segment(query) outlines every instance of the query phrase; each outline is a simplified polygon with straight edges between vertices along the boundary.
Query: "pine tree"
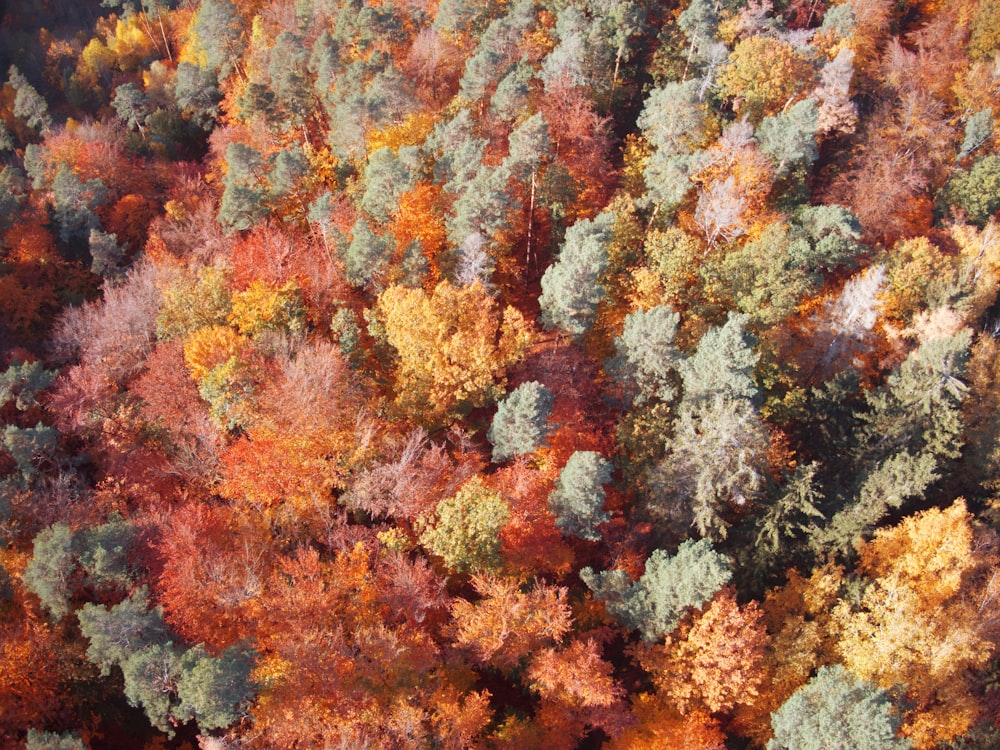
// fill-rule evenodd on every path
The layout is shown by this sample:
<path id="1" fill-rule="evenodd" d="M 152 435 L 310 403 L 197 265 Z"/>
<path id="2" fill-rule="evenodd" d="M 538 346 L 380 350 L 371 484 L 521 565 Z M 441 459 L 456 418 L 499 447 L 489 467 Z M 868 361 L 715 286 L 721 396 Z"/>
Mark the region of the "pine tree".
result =
<path id="1" fill-rule="evenodd" d="M 610 520 L 610 513 L 603 510 L 605 495 L 603 486 L 611 480 L 612 464 L 594 451 L 574 451 L 560 473 L 553 491 L 548 497 L 548 505 L 555 517 L 557 526 L 565 533 L 590 541 L 600 541 L 601 536 L 595 527 Z"/>
<path id="2" fill-rule="evenodd" d="M 626 316 L 621 336 L 615 338 L 616 357 L 609 361 L 608 370 L 618 379 L 632 385 L 636 391 L 633 400 L 637 406 L 654 399 L 665 402 L 672 401 L 676 394 L 677 369 L 681 361 L 681 355 L 674 345 L 674 341 L 680 316 L 668 306 L 662 305 L 646 310 L 638 310 Z"/>
<path id="3" fill-rule="evenodd" d="M 552 393 L 537 381 L 530 381 L 520 385 L 498 403 L 497 410 L 486 438 L 493 444 L 492 460 L 498 463 L 515 456 L 531 453 L 543 444 L 549 430 L 548 419 L 554 400 Z"/>
<path id="4" fill-rule="evenodd" d="M 768 742 L 767 750 L 828 750 L 832 748 L 850 748 L 854 750 L 904 750 L 911 747 L 910 742 L 895 736 L 901 721 L 894 713 L 888 695 L 873 684 L 853 677 L 840 665 L 820 667 L 816 674 L 808 683 L 793 694 L 772 716 L 773 739 Z"/>
<path id="5" fill-rule="evenodd" d="M 638 581 L 633 581 L 624 571 L 614 570 L 595 573 L 588 567 L 581 570 L 580 577 L 608 609 L 609 613 L 630 629 L 640 630 L 647 641 L 655 641 L 672 632 L 687 609 L 702 607 L 731 577 L 730 563 L 727 557 L 715 551 L 709 539 L 689 540 L 681 543 L 675 555 L 670 557 L 664 550 L 655 550 L 646 561 L 645 571 Z"/>
<path id="6" fill-rule="evenodd" d="M 704 334 L 694 355 L 682 361 L 678 367 L 683 384 L 683 403 L 695 403 L 718 396 L 728 399 L 754 399 L 758 393 L 752 374 L 760 356 L 753 351 L 754 340 L 744 329 L 748 316 L 741 314 L 730 313 L 723 327 L 712 328 Z"/>
<path id="7" fill-rule="evenodd" d="M 592 220 L 580 220 L 567 229 L 566 236 L 556 262 L 547 269 L 541 280 L 542 293 L 539 299 L 542 323 L 548 328 L 559 328 L 571 337 L 579 337 L 589 329 L 594 321 L 598 303 L 604 298 L 605 290 L 599 281 L 608 264 L 607 247 L 611 239 L 611 227 L 615 218 L 609 213 L 604 213 Z"/>

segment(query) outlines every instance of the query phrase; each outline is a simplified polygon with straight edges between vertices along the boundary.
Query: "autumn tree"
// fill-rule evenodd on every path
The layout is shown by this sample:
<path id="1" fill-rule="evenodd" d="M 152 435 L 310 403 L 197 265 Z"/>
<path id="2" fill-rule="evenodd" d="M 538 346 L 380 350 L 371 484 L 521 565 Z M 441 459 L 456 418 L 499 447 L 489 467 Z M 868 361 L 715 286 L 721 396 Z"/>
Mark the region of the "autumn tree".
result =
<path id="1" fill-rule="evenodd" d="M 752 601 L 742 608 L 737 604 L 734 591 L 728 586 L 721 589 L 692 621 L 683 625 L 662 644 L 655 645 L 640 654 L 640 661 L 652 675 L 658 690 L 671 699 L 684 715 L 701 708 L 713 714 L 728 713 L 737 703 L 752 703 L 765 680 L 764 652 L 769 640 L 758 605 Z"/>
<path id="2" fill-rule="evenodd" d="M 739 109 L 757 121 L 763 115 L 773 115 L 782 109 L 811 79 L 811 66 L 808 60 L 790 43 L 778 38 L 759 33 L 737 43 L 727 61 L 720 71 L 718 82 L 722 95 L 740 99 Z"/>
<path id="3" fill-rule="evenodd" d="M 840 636 L 837 646 L 847 668 L 862 679 L 874 681 L 885 689 L 905 684 L 907 703 L 903 716 L 902 733 L 918 748 L 930 748 L 968 731 L 980 711 L 967 680 L 972 671 L 983 666 L 995 649 L 987 635 L 988 621 L 996 610 L 995 595 L 983 566 L 993 565 L 993 555 L 980 548 L 963 500 L 943 510 L 933 508 L 907 518 L 897 526 L 878 531 L 874 539 L 862 548 L 859 569 L 869 581 L 858 607 L 841 602 L 833 612 Z"/>
<path id="4" fill-rule="evenodd" d="M 456 643 L 469 650 L 476 662 L 512 672 L 541 648 L 559 643 L 569 631 L 572 624 L 571 610 L 567 601 L 567 590 L 538 582 L 531 585 L 524 585 L 516 579 L 491 576 L 476 576 L 472 581 L 482 598 L 475 603 L 459 598 L 451 606 Z"/>
<path id="5" fill-rule="evenodd" d="M 499 556 L 500 544 L 499 533 L 510 517 L 510 507 L 499 493 L 489 487 L 477 475 L 461 486 L 456 494 L 439 502 L 420 537 L 421 543 L 434 554 L 442 558 L 449 569 L 458 573 L 484 571 L 498 568 L 501 561 Z"/>
<path id="6" fill-rule="evenodd" d="M 520 313 L 509 305 L 501 314 L 496 303 L 479 282 L 461 288 L 442 281 L 429 294 L 423 290 L 392 286 L 381 294 L 375 307 L 376 318 L 383 327 L 385 338 L 397 353 L 396 381 L 397 405 L 423 422 L 432 424 L 458 416 L 468 408 L 482 406 L 498 396 L 502 388 L 507 367 L 522 358 L 530 337 L 529 329 Z"/>

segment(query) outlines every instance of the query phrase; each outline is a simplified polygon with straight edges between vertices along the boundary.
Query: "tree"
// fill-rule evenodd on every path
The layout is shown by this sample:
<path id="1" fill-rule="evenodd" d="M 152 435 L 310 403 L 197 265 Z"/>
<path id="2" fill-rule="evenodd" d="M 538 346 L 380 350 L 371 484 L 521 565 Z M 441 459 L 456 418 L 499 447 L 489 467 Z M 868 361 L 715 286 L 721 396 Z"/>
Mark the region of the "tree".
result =
<path id="1" fill-rule="evenodd" d="M 676 393 L 677 368 L 682 356 L 673 344 L 680 316 L 668 306 L 660 305 L 647 310 L 637 310 L 626 316 L 621 336 L 615 338 L 616 357 L 608 362 L 608 368 L 617 379 L 633 385 L 636 391 L 633 400 L 637 406 L 654 399 L 664 402 L 672 401 Z"/>
<path id="2" fill-rule="evenodd" d="M 293 279 L 280 287 L 272 286 L 261 280 L 255 280 L 247 289 L 233 293 L 231 308 L 227 319 L 242 335 L 256 337 L 267 331 L 276 332 L 299 333 L 303 331 L 305 324 L 305 314 L 298 285 Z"/>
<path id="3" fill-rule="evenodd" d="M 149 609 L 148 589 L 143 585 L 117 605 L 106 607 L 92 603 L 85 604 L 77 613 L 81 632 L 89 641 L 86 657 L 99 668 L 102 675 L 110 675 L 112 667 L 121 665 L 134 653 L 149 645 L 165 643 L 170 639 L 162 618 L 162 608 Z"/>
<path id="4" fill-rule="evenodd" d="M 252 655 L 238 648 L 228 648 L 217 657 L 210 656 L 203 647 L 197 646 L 186 651 L 181 658 L 179 675 L 176 684 L 180 716 L 188 715 L 195 720 L 202 731 L 220 729 L 231 726 L 239 717 L 256 692 L 256 687 L 250 678 L 254 663 Z"/>
<path id="5" fill-rule="evenodd" d="M 575 451 L 568 459 L 557 480 L 553 491 L 548 498 L 548 505 L 556 519 L 556 524 L 563 532 L 591 541 L 599 541 L 602 537 L 595 527 L 610 520 L 610 514 L 602 509 L 605 497 L 603 485 L 611 481 L 612 464 L 594 451 Z"/>
<path id="6" fill-rule="evenodd" d="M 224 191 L 219 206 L 218 221 L 230 231 L 244 230 L 249 228 L 270 211 L 266 201 L 266 192 L 263 186 L 263 158 L 260 153 L 248 145 L 238 142 L 232 142 L 227 147 L 225 157 L 227 171 L 224 178 Z"/>
<path id="7" fill-rule="evenodd" d="M 856 750 L 904 750 L 912 746 L 909 742 L 896 736 L 900 724 L 899 717 L 894 714 L 888 695 L 873 684 L 852 676 L 840 665 L 820 667 L 809 683 L 794 693 L 772 716 L 773 739 L 767 743 L 768 750 L 827 750 L 832 747 Z"/>
<path id="8" fill-rule="evenodd" d="M 0 373 L 0 409 L 12 401 L 19 411 L 26 411 L 38 405 L 37 398 L 38 394 L 48 388 L 56 378 L 57 372 L 44 369 L 42 362 L 38 361 L 21 363 L 15 359 L 7 369 Z"/>
<path id="9" fill-rule="evenodd" d="M 232 309 L 231 293 L 227 287 L 227 273 L 219 266 L 202 266 L 192 279 L 189 273 L 180 272 L 176 277 L 164 280 L 156 321 L 156 336 L 162 341 L 183 340 L 198 329 L 225 324 Z"/>
<path id="10" fill-rule="evenodd" d="M 994 126 L 992 109 L 984 109 L 971 115 L 966 122 L 964 136 L 961 148 L 958 155 L 959 160 L 965 158 L 984 144 L 991 137 Z"/>
<path id="11" fill-rule="evenodd" d="M 937 337 L 925 342 L 908 356 L 882 387 L 867 394 L 868 410 L 861 415 L 855 454 L 858 465 L 853 493 L 814 541 L 822 547 L 828 545 L 845 551 L 852 550 L 861 536 L 871 530 L 891 509 L 898 508 L 910 498 L 919 497 L 938 476 L 946 461 L 958 458 L 962 441 L 961 404 L 967 389 L 962 380 L 968 355 L 970 332 L 965 330 L 953 336 Z"/>
<path id="12" fill-rule="evenodd" d="M 365 190 L 360 202 L 360 207 L 380 223 L 388 221 L 398 208 L 400 197 L 410 189 L 413 181 L 409 169 L 392 148 L 382 147 L 370 154 L 362 176 Z"/>
<path id="13" fill-rule="evenodd" d="M 219 81 L 224 81 L 238 66 L 244 50 L 242 35 L 242 22 L 236 5 L 228 0 L 202 0 L 195 15 L 190 28 L 193 38 L 188 44 L 193 44 L 197 55 L 203 58 L 208 68 L 215 72 Z"/>
<path id="14" fill-rule="evenodd" d="M 500 532 L 510 517 L 510 507 L 500 494 L 486 485 L 480 477 L 476 476 L 463 484 L 456 494 L 439 502 L 420 537 L 421 543 L 434 554 L 442 558 L 449 569 L 458 573 L 497 569 L 500 564 Z"/>
<path id="15" fill-rule="evenodd" d="M 697 150 L 703 146 L 708 134 L 707 108 L 699 96 L 699 84 L 693 80 L 682 83 L 672 82 L 651 90 L 636 123 L 653 149 L 644 169 L 644 178 L 648 193 L 658 207 L 670 212 L 681 202 L 691 186 L 689 176 L 696 170 Z M 691 7 L 704 5 L 696 1 Z"/>
<path id="16" fill-rule="evenodd" d="M 27 126 L 37 130 L 43 135 L 51 129 L 52 121 L 46 101 L 24 76 L 16 66 L 11 65 L 8 71 L 8 83 L 15 91 L 15 97 L 13 105 L 13 116 L 24 119 Z"/>
<path id="17" fill-rule="evenodd" d="M 737 43 L 727 61 L 720 71 L 718 81 L 719 87 L 723 96 L 740 99 L 739 109 L 757 121 L 763 115 L 773 115 L 780 111 L 812 78 L 811 64 L 791 43 L 775 37 L 759 33 Z"/>
<path id="18" fill-rule="evenodd" d="M 272 89 L 282 110 L 286 116 L 278 121 L 282 130 L 287 130 L 295 126 L 300 126 L 309 118 L 313 100 L 312 87 L 306 75 L 309 54 L 303 37 L 291 31 L 286 30 L 279 33 L 270 51 L 268 69 Z"/>
<path id="19" fill-rule="evenodd" d="M 129 128 L 137 128 L 144 141 L 146 138 L 144 124 L 151 113 L 147 98 L 143 92 L 132 82 L 119 85 L 115 90 L 112 105 L 120 118 Z"/>
<path id="20" fill-rule="evenodd" d="M 495 667 L 510 674 L 541 649 L 559 642 L 569 631 L 572 624 L 571 610 L 567 598 L 567 589 L 536 582 L 530 588 L 516 579 L 481 575 L 473 578 L 472 583 L 481 597 L 476 603 L 458 597 L 452 605 L 452 616 L 456 642 L 470 651 L 476 663 Z"/>
<path id="21" fill-rule="evenodd" d="M 558 328 L 572 337 L 579 337 L 589 329 L 595 320 L 597 306 L 606 292 L 599 280 L 608 265 L 607 246 L 611 239 L 612 214 L 605 213 L 592 220 L 580 220 L 567 229 L 566 236 L 556 262 L 548 268 L 542 278 L 542 293 L 539 299 L 542 323 L 548 328 Z"/>
<path id="22" fill-rule="evenodd" d="M 487 438 L 493 445 L 492 458 L 494 462 L 501 462 L 515 456 L 531 453 L 543 444 L 549 430 L 548 419 L 554 400 L 552 393 L 537 381 L 530 381 L 520 385 L 499 402 L 490 428 L 487 433 Z"/>
<path id="23" fill-rule="evenodd" d="M 530 338 L 526 322 L 517 310 L 509 306 L 502 312 L 480 283 L 457 287 L 441 281 L 429 295 L 425 290 L 393 286 L 381 293 L 375 308 L 375 316 L 384 328 L 385 336 L 398 355 L 396 374 L 396 404 L 426 424 L 438 423 L 461 414 L 467 409 L 483 406 L 502 393 L 506 369 L 523 356 Z"/>
<path id="24" fill-rule="evenodd" d="M 838 636 L 837 647 L 847 668 L 864 680 L 872 680 L 886 690 L 905 685 L 905 710 L 902 733 L 910 738 L 916 748 L 929 749 L 966 733 L 981 711 L 969 675 L 984 666 L 996 649 L 987 632 L 999 609 L 989 583 L 997 557 L 983 545 L 984 538 L 976 532 L 964 502 L 960 500 L 943 510 L 932 508 L 906 518 L 898 526 L 881 529 L 860 551 L 859 571 L 869 579 L 858 607 L 842 602 L 833 610 Z"/>
<path id="25" fill-rule="evenodd" d="M 83 739 L 67 732 L 60 734 L 29 729 L 27 734 L 25 750 L 89 750 Z"/>
<path id="26" fill-rule="evenodd" d="M 818 148 L 815 135 L 819 126 L 816 99 L 805 99 L 778 114 L 764 118 L 758 127 L 756 134 L 761 151 L 772 157 L 776 164 L 776 173 L 780 176 L 797 168 L 807 171 L 818 156 Z"/>
<path id="27" fill-rule="evenodd" d="M 71 581 L 76 563 L 76 556 L 73 546 L 73 534 L 68 524 L 59 522 L 39 532 L 34 539 L 33 556 L 24 573 L 24 582 L 26 587 L 39 598 L 44 608 L 54 620 L 59 621 L 70 612 L 70 600 L 75 588 Z"/>
<path id="28" fill-rule="evenodd" d="M 820 74 L 821 81 L 814 94 L 819 106 L 817 114 L 817 135 L 825 135 L 837 133 L 849 134 L 854 132 L 858 116 L 857 105 L 849 98 L 850 86 L 854 73 L 854 52 L 848 47 L 842 47 L 834 58 L 824 65 Z"/>
<path id="29" fill-rule="evenodd" d="M 215 72 L 206 67 L 182 61 L 178 65 L 173 87 L 173 92 L 178 109 L 197 126 L 206 131 L 210 130 L 220 112 L 219 104 L 223 97 Z"/>
<path id="30" fill-rule="evenodd" d="M 701 707 L 713 714 L 728 713 L 738 704 L 753 703 L 765 678 L 764 655 L 770 639 L 764 626 L 763 615 L 756 602 L 751 601 L 744 607 L 738 606 L 733 588 L 724 587 L 701 612 L 697 613 L 690 624 L 683 625 L 661 645 L 655 645 L 640 654 L 641 663 L 652 675 L 659 692 L 672 700 L 683 715 Z"/>
<path id="31" fill-rule="evenodd" d="M 744 509 L 761 495 L 767 481 L 769 439 L 767 429 L 749 400 L 729 398 L 716 394 L 706 401 L 684 402 L 680 408 L 667 454 L 652 480 L 659 490 L 653 503 L 657 512 L 666 515 L 681 527 L 687 522 L 701 535 L 725 539 L 729 525 L 728 514 Z"/>
<path id="32" fill-rule="evenodd" d="M 89 239 L 89 247 L 91 255 L 91 272 L 108 280 L 114 280 L 120 278 L 123 272 L 122 265 L 125 259 L 125 249 L 118 244 L 116 235 L 107 233 L 95 228 L 90 230 Z"/>
<path id="33" fill-rule="evenodd" d="M 31 481 L 39 472 L 36 462 L 44 458 L 51 457 L 58 445 L 59 439 L 59 432 L 54 428 L 38 422 L 34 427 L 20 428 L 13 424 L 6 424 L 2 431 L 2 447 L 14 460 L 18 471 L 25 482 Z"/>
<path id="34" fill-rule="evenodd" d="M 625 571 L 617 570 L 595 573 L 588 567 L 580 571 L 580 578 L 605 604 L 610 614 L 628 628 L 640 630 L 646 641 L 654 641 L 671 634 L 688 608 L 701 608 L 731 577 L 729 559 L 715 551 L 707 538 L 696 541 L 689 539 L 681 543 L 675 555 L 670 557 L 664 550 L 655 550 L 646 561 L 645 571 L 637 581 L 632 581 Z"/>
<path id="35" fill-rule="evenodd" d="M 942 191 L 942 197 L 947 205 L 959 208 L 971 222 L 982 228 L 1000 207 L 1000 198 L 997 197 L 1000 190 L 1000 155 L 988 154 L 975 162 L 968 171 L 962 170 L 956 171 Z"/>
<path id="36" fill-rule="evenodd" d="M 351 230 L 351 241 L 341 250 L 346 279 L 353 285 L 362 286 L 368 283 L 382 271 L 391 258 L 392 246 L 387 236 L 374 233 L 367 220 L 359 217 Z"/>
<path id="37" fill-rule="evenodd" d="M 748 316 L 731 312 L 723 326 L 710 329 L 702 336 L 695 354 L 679 363 L 678 370 L 683 383 L 683 402 L 692 404 L 718 396 L 727 399 L 753 399 L 758 394 L 753 378 L 754 368 L 760 356 L 753 351 L 754 339 L 743 330 Z"/>
<path id="38" fill-rule="evenodd" d="M 90 230 L 100 227 L 100 222 L 95 210 L 106 201 L 108 192 L 101 178 L 94 178 L 84 182 L 65 164 L 61 164 L 52 182 L 52 203 L 55 220 L 59 228 L 59 237 L 64 242 L 68 242 L 75 238 L 89 236 Z"/>

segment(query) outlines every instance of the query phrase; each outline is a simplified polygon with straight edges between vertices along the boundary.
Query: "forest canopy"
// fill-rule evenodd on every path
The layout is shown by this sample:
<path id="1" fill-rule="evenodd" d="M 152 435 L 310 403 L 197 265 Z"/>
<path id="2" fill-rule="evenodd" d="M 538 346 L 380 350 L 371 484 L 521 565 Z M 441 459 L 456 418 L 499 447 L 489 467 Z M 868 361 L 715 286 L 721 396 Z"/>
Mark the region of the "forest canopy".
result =
<path id="1" fill-rule="evenodd" d="M 0 610 L 0 746 L 15 748 L 240 750 L 330 747 L 468 750 L 904 748 L 946 750 L 1000 746 L 1000 135 L 1000 5 L 992 0 L 114 0 L 79 5 L 10 0 L 0 19 Z"/>

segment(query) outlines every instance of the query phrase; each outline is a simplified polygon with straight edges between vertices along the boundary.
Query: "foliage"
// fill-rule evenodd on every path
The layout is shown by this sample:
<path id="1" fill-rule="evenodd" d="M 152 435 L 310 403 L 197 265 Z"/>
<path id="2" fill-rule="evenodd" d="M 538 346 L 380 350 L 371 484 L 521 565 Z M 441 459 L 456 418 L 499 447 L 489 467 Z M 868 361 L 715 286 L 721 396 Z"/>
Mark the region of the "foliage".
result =
<path id="1" fill-rule="evenodd" d="M 507 367 L 523 357 L 530 337 L 526 321 L 516 309 L 508 307 L 502 312 L 480 283 L 459 287 L 441 281 L 430 294 L 422 290 L 393 286 L 380 295 L 374 312 L 384 327 L 387 340 L 398 356 L 396 402 L 400 407 L 427 423 L 433 423 L 459 415 L 468 408 L 482 406 L 499 396 Z"/>
<path id="2" fill-rule="evenodd" d="M 434 0 L 120 0 L 75 4 L 13 2 L 0 27 L 5 80 L 0 88 L 0 666 L 0 746 L 467 748 L 634 748 L 985 746 L 994 740 L 1000 464 L 998 157 L 997 1 L 686 0 L 682 2 Z"/>
<path id="3" fill-rule="evenodd" d="M 448 568 L 460 573 L 494 569 L 500 566 L 500 542 L 499 533 L 510 517 L 510 508 L 500 494 L 490 488 L 477 476 L 464 483 L 456 494 L 439 502 L 426 528 L 420 536 L 420 541 L 432 552 L 443 559 Z"/>
<path id="4" fill-rule="evenodd" d="M 893 712 L 887 694 L 870 683 L 852 676 L 840 665 L 831 667 L 821 667 L 807 685 L 794 693 L 771 718 L 775 737 L 767 743 L 768 750 L 823 748 L 833 747 L 872 748 L 911 748 L 909 741 L 896 737 L 900 719 Z"/>
<path id="5" fill-rule="evenodd" d="M 548 504 L 555 517 L 557 526 L 564 532 L 591 541 L 599 541 L 601 536 L 595 527 L 610 520 L 610 514 L 603 510 L 605 496 L 604 485 L 611 481 L 612 464 L 594 451 L 576 451 L 569 457 L 556 482 L 555 488 L 548 498 Z"/>
<path id="6" fill-rule="evenodd" d="M 698 541 L 688 540 L 682 543 L 674 556 L 670 556 L 663 550 L 655 550 L 646 561 L 645 570 L 638 581 L 631 581 L 627 573 L 619 569 L 595 573 L 589 568 L 581 569 L 581 577 L 587 585 L 604 603 L 610 613 L 631 629 L 640 630 L 647 641 L 653 641 L 668 635 L 673 631 L 688 608 L 698 608 L 708 601 L 732 576 L 728 559 L 714 550 L 709 540 L 703 539 Z"/>
<path id="7" fill-rule="evenodd" d="M 542 311 L 541 321 L 548 328 L 558 328 L 573 337 L 578 337 L 587 331 L 593 323 L 597 307 L 605 292 L 599 280 L 607 265 L 607 245 L 611 237 L 612 214 L 605 213 L 593 220 L 581 220 L 568 229 L 557 262 L 548 268 L 542 278 L 542 293 L 539 299 Z"/>
<path id="8" fill-rule="evenodd" d="M 494 462 L 501 462 L 515 456 L 531 453 L 542 445 L 549 430 L 548 419 L 552 409 L 554 399 L 550 391 L 538 382 L 530 381 L 520 385 L 499 402 L 490 428 L 487 433 L 487 438 L 493 445 L 492 457 Z"/>

